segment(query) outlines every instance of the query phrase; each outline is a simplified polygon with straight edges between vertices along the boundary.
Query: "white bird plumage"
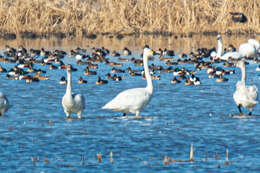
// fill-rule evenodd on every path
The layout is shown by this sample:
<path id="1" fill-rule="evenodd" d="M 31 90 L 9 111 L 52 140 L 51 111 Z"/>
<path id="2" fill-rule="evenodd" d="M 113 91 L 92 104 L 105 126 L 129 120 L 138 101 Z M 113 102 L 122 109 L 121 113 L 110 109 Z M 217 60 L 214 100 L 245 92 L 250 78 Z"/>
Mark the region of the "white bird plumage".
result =
<path id="1" fill-rule="evenodd" d="M 9 109 L 10 106 L 7 98 L 1 91 L 0 93 L 0 116 L 3 116 L 5 112 Z"/>
<path id="2" fill-rule="evenodd" d="M 255 105 L 258 104 L 257 97 L 258 88 L 255 85 L 249 86 L 246 85 L 246 69 L 245 65 L 244 60 L 240 60 L 239 62 L 238 60 L 237 67 L 239 67 L 241 70 L 241 81 L 238 81 L 236 85 L 236 90 L 233 95 L 234 100 L 239 110 L 240 114 L 243 114 L 241 107 L 247 108 L 250 110 L 249 115 L 252 115 L 252 110 Z"/>
<path id="3" fill-rule="evenodd" d="M 214 52 L 211 52 L 210 56 L 214 58 L 220 58 L 222 54 L 222 50 L 223 48 L 222 43 L 222 39 L 221 35 L 218 35 L 217 37 L 218 43 L 217 52 L 213 51 Z"/>
<path id="4" fill-rule="evenodd" d="M 218 58 L 222 60 L 228 60 L 229 58 L 236 59 L 240 59 L 242 57 L 240 53 L 235 51 L 231 52 L 225 52 L 227 53 L 223 54 L 223 48 L 222 39 L 221 35 L 218 35 L 217 37 L 218 43 L 218 47 L 217 52 L 213 51 L 214 52 L 211 52 L 210 56 L 214 58 Z"/>
<path id="5" fill-rule="evenodd" d="M 244 43 L 239 46 L 239 53 L 240 53 L 242 57 L 255 57 L 258 52 L 259 48 L 260 48 L 260 44 L 257 40 L 253 39 L 249 39 L 248 42 Z"/>
<path id="6" fill-rule="evenodd" d="M 62 105 L 67 118 L 69 118 L 71 113 L 73 113 L 77 114 L 78 118 L 81 119 L 82 113 L 85 107 L 85 99 L 83 95 L 79 94 L 72 94 L 71 81 L 71 76 L 72 68 L 70 64 L 66 66 L 67 76 L 67 87 L 66 92 L 62 99 Z"/>
<path id="7" fill-rule="evenodd" d="M 153 92 L 153 88 L 151 76 L 149 72 L 148 65 L 148 58 L 154 54 L 154 51 L 152 50 L 147 46 L 146 45 L 143 51 L 143 60 L 145 76 L 147 81 L 147 85 L 146 88 L 135 88 L 126 90 L 121 92 L 113 99 L 101 108 L 103 109 L 107 109 L 112 110 L 118 112 L 122 112 L 125 114 L 129 112 L 135 114 L 138 118 L 139 114 L 139 111 L 143 108 L 148 104 L 152 97 Z"/>

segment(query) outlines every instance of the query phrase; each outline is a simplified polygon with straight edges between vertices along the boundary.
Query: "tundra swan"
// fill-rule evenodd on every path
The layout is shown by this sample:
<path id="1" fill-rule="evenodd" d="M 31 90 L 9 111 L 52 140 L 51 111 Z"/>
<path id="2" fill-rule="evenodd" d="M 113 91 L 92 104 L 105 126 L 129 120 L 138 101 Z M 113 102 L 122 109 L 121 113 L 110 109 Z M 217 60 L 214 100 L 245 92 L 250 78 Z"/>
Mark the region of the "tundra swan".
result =
<path id="1" fill-rule="evenodd" d="M 154 54 L 154 51 L 152 50 L 147 46 L 145 46 L 143 52 L 143 62 L 145 75 L 147 83 L 147 86 L 144 88 L 138 88 L 128 89 L 121 92 L 113 99 L 101 108 L 104 109 L 109 109 L 118 112 L 122 112 L 125 114 L 124 115 L 129 112 L 135 114 L 137 118 L 138 116 L 139 118 L 139 111 L 143 108 L 148 104 L 152 97 L 153 92 L 153 88 L 151 76 L 149 72 L 148 65 L 148 58 Z"/>
<path id="2" fill-rule="evenodd" d="M 250 109 L 249 115 L 252 115 L 252 110 L 254 106 L 259 102 L 257 100 L 256 102 L 258 89 L 255 85 L 249 86 L 246 85 L 246 69 L 245 65 L 244 60 L 240 60 L 239 62 L 238 60 L 237 67 L 239 67 L 241 70 L 241 81 L 238 81 L 236 85 L 236 90 L 233 95 L 234 100 L 237 105 L 238 108 L 241 115 L 243 114 L 241 107 L 248 108 Z"/>
<path id="3" fill-rule="evenodd" d="M 85 99 L 83 95 L 79 94 L 72 94 L 71 79 L 72 68 L 70 64 L 66 66 L 67 76 L 67 87 L 66 92 L 62 99 L 62 105 L 64 109 L 65 114 L 66 112 L 66 117 L 68 118 L 70 117 L 70 113 L 76 113 L 79 119 L 81 119 L 81 116 L 83 111 L 85 107 Z"/>

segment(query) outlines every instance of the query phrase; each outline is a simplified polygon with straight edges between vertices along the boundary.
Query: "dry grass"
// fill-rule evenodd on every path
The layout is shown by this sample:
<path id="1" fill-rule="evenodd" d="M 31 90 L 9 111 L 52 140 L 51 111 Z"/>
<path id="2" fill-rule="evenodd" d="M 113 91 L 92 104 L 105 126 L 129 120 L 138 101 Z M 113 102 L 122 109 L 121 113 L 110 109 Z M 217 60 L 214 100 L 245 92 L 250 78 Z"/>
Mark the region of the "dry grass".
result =
<path id="1" fill-rule="evenodd" d="M 121 33 L 123 34 L 149 32 L 169 32 L 178 33 L 201 32 L 209 32 L 216 31 L 222 33 L 229 31 L 242 32 L 253 32 L 260 33 L 260 0 L 254 0 L 187 0 L 182 1 L 178 0 L 88 0 L 7 0 L 0 0 L 0 31 L 18 34 L 25 32 L 32 32 L 38 34 L 55 33 L 59 32 L 73 35 L 79 37 L 86 33 Z M 231 19 L 229 12 L 242 12 L 248 17 L 248 22 L 244 24 L 234 23 Z"/>

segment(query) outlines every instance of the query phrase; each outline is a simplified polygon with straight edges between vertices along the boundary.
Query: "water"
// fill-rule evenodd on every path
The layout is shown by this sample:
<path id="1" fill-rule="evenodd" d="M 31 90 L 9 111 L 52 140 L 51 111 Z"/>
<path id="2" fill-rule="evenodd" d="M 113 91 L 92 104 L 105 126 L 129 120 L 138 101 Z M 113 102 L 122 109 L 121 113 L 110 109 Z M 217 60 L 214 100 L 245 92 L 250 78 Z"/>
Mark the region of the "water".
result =
<path id="1" fill-rule="evenodd" d="M 153 81 L 154 89 L 154 94 L 151 101 L 140 114 L 142 118 L 138 119 L 129 113 L 129 117 L 124 117 L 119 113 L 100 109 L 104 104 L 113 98 L 116 94 L 125 89 L 137 87 L 143 87 L 147 84 L 139 77 L 131 77 L 125 73 L 125 80 L 118 82 L 109 81 L 107 85 L 95 85 L 97 76 L 83 76 L 84 66 L 77 66 L 74 59 L 66 57 L 63 62 L 70 63 L 79 69 L 73 73 L 73 91 L 84 95 L 86 99 L 86 108 L 83 113 L 83 120 L 74 119 L 66 120 L 61 103 L 61 99 L 65 92 L 66 86 L 58 84 L 61 76 L 66 76 L 65 70 L 50 70 L 45 66 L 36 65 L 35 68 L 40 68 L 47 71 L 46 76 L 50 77 L 50 80 L 27 84 L 23 81 L 15 81 L 7 80 L 4 74 L 0 74 L 0 88 L 7 96 L 12 106 L 5 116 L 0 117 L 0 164 L 1 172 L 132 172 L 255 172 L 259 172 L 260 135 L 259 137 L 260 108 L 258 104 L 254 109 L 252 117 L 242 118 L 229 117 L 229 113 L 238 113 L 233 97 L 236 82 L 240 79 L 240 70 L 233 68 L 227 69 L 236 69 L 236 74 L 228 76 L 229 81 L 224 83 L 216 83 L 214 79 L 207 79 L 206 70 L 197 71 L 196 76 L 200 77 L 202 84 L 198 86 L 184 86 L 183 82 L 176 85 L 169 84 L 173 74 L 161 74 L 161 80 Z M 259 88 L 258 72 L 254 71 L 258 64 L 249 64 L 247 68 L 249 84 L 255 84 Z M 166 166 L 163 161 L 165 156 L 179 160 L 189 160 L 190 144 L 194 145 L 194 162 L 169 162 Z M 112 68 L 101 63 L 97 73 L 103 78 Z M 89 82 L 78 86 L 77 81 L 80 75 Z M 229 165 L 225 165 L 226 148 L 229 150 Z M 143 69 L 125 62 L 123 68 L 130 66 L 136 69 Z M 9 70 L 14 64 L 0 64 Z M 97 157 L 98 152 L 102 155 L 102 162 L 99 164 Z M 192 70 L 194 65 L 178 65 Z M 110 152 L 113 152 L 113 163 L 110 162 Z M 140 51 L 135 51 L 134 56 L 139 57 Z M 149 63 L 164 64 L 158 60 Z M 217 152 L 218 158 L 214 159 Z M 115 61 L 118 58 L 111 58 Z"/>

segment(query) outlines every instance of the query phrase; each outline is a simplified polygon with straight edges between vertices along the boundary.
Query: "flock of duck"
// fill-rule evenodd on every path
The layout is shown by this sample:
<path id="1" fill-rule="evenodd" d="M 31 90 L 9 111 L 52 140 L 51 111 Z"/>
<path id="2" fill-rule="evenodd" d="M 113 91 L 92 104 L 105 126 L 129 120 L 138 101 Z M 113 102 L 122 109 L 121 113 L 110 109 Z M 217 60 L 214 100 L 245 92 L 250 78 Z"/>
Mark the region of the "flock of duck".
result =
<path id="1" fill-rule="evenodd" d="M 85 108 L 85 97 L 81 94 L 72 94 L 72 72 L 78 70 L 70 64 L 64 65 L 63 60 L 64 56 L 75 58 L 77 65 L 86 65 L 83 75 L 97 75 L 96 85 L 106 84 L 110 80 L 119 81 L 125 79 L 117 74 L 124 73 L 129 73 L 130 76 L 142 76 L 142 80 L 146 80 L 147 84 L 146 88 L 136 88 L 124 90 L 118 94 L 110 101 L 101 108 L 108 109 L 125 114 L 132 113 L 139 117 L 140 112 L 150 101 L 153 95 L 153 85 L 152 80 L 160 80 L 161 76 L 155 74 L 155 72 L 164 73 L 173 73 L 173 78 L 169 83 L 174 84 L 180 83 L 183 79 L 185 85 L 200 85 L 201 81 L 196 75 L 196 71 L 206 69 L 209 78 L 215 78 L 217 82 L 224 82 L 228 80 L 224 75 L 233 74 L 235 70 L 227 70 L 216 65 L 222 63 L 224 67 L 238 66 L 241 70 L 241 80 L 236 83 L 236 90 L 233 95 L 234 100 L 241 115 L 243 114 L 241 107 L 249 108 L 249 115 L 252 115 L 252 109 L 258 103 L 257 98 L 258 89 L 255 85 L 251 86 L 246 84 L 246 68 L 247 60 L 249 59 L 259 63 L 258 59 L 259 55 L 260 45 L 258 41 L 254 39 L 249 39 L 248 42 L 240 44 L 238 52 L 232 44 L 223 50 L 222 39 L 219 34 L 217 37 L 218 43 L 217 48 L 208 49 L 206 48 L 200 48 L 188 55 L 184 53 L 177 58 L 173 50 L 161 49 L 154 51 L 146 45 L 143 50 L 142 59 L 134 58 L 130 58 L 132 53 L 128 48 L 124 48 L 121 56 L 120 52 L 111 51 L 105 48 L 92 48 L 90 53 L 88 54 L 86 49 L 78 48 L 70 51 L 70 55 L 66 52 L 62 50 L 47 51 L 43 48 L 40 50 L 32 49 L 28 50 L 20 45 L 17 50 L 7 45 L 0 58 L 0 62 L 15 64 L 13 68 L 6 70 L 0 63 L 0 73 L 6 73 L 7 79 L 14 80 L 24 80 L 28 83 L 41 81 L 50 79 L 43 75 L 46 71 L 33 68 L 36 63 L 47 67 L 51 70 L 56 69 L 65 69 L 67 73 L 67 80 L 63 75 L 58 83 L 67 85 L 66 91 L 62 99 L 62 105 L 67 118 L 69 118 L 71 113 L 77 114 L 78 118 L 82 118 L 82 113 Z M 3 115 L 10 107 L 8 100 L 4 93 L 0 92 L 0 115 Z M 111 66 L 112 68 L 111 72 L 106 74 L 106 79 L 102 79 L 95 70 L 99 68 L 100 63 Z M 130 62 L 137 66 L 142 66 L 144 71 L 132 69 L 130 66 L 124 69 L 117 67 L 123 67 L 124 62 Z M 153 64 L 149 66 L 148 61 L 152 61 L 156 58 L 166 64 L 166 68 L 160 65 Z M 188 70 L 183 67 L 179 69 L 178 64 L 194 64 L 194 70 Z M 88 83 L 80 76 L 77 84 Z M 117 62 L 112 62 L 112 57 L 117 57 Z"/>

